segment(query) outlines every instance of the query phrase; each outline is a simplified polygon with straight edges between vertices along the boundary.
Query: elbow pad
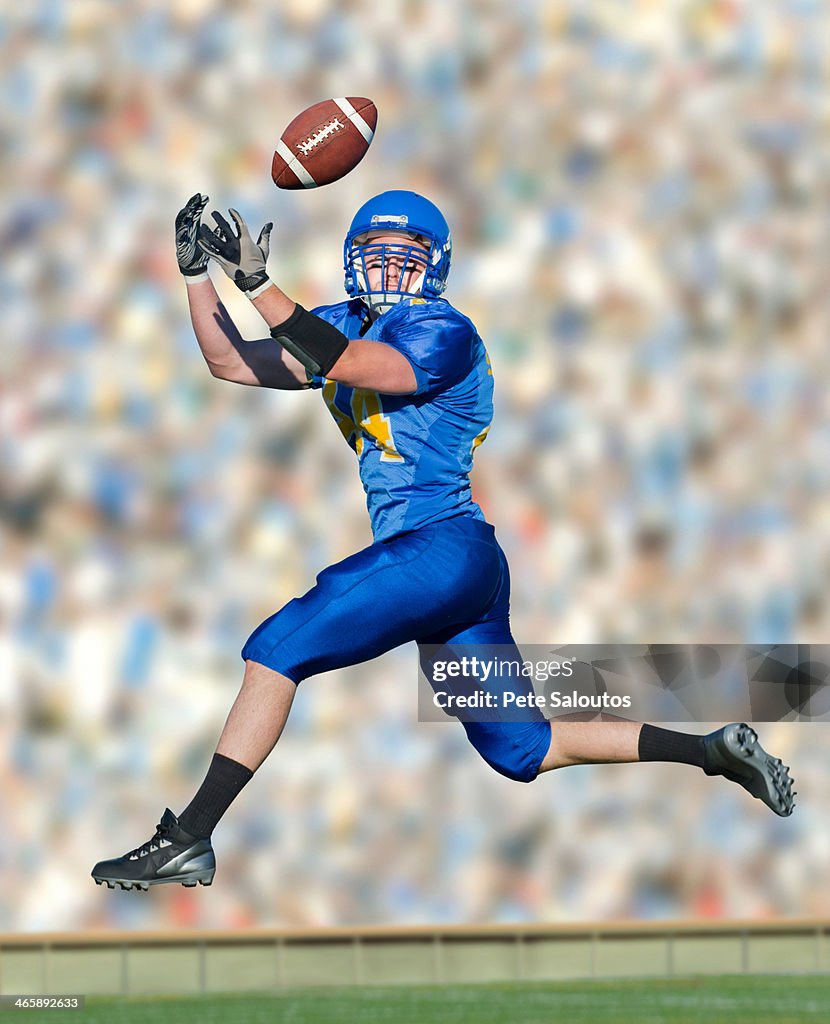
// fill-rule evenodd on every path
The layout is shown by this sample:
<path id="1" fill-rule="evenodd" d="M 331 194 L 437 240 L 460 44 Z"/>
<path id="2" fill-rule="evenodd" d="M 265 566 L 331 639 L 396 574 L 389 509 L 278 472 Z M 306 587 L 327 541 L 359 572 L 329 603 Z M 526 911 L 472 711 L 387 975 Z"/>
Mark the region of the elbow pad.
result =
<path id="1" fill-rule="evenodd" d="M 311 375 L 326 376 L 348 346 L 348 339 L 343 333 L 323 319 L 305 310 L 301 305 L 297 304 L 294 312 L 288 320 L 271 328 L 271 337 L 300 362 Z"/>

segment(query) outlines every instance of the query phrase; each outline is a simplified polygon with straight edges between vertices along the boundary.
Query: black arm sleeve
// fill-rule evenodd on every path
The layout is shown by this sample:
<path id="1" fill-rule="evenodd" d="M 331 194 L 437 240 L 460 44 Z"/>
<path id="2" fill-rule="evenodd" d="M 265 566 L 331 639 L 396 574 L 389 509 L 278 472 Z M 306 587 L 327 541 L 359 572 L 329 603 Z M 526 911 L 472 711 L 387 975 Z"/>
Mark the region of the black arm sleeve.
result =
<path id="1" fill-rule="evenodd" d="M 343 333 L 323 319 L 305 310 L 301 305 L 297 304 L 294 313 L 284 322 L 271 328 L 270 335 L 279 343 L 313 375 L 326 376 L 348 346 L 348 339 Z"/>

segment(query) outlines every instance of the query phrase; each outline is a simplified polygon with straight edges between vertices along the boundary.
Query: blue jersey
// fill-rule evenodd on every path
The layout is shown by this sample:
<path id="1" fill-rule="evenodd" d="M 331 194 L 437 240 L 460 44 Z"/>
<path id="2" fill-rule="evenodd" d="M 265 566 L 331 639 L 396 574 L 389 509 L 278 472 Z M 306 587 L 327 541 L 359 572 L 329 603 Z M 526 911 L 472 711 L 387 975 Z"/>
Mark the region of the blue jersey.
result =
<path id="1" fill-rule="evenodd" d="M 416 376 L 417 392 L 407 395 L 389 395 L 347 386 L 317 376 L 311 386 L 322 388 L 323 397 L 344 438 L 357 455 L 375 541 L 386 540 L 398 534 L 462 514 L 484 519 L 479 506 L 472 500 L 469 478 L 475 448 L 485 439 L 493 414 L 493 379 L 487 352 L 471 321 L 443 299 L 406 299 L 377 319 L 362 336 L 367 309 L 358 298 L 312 310 L 352 339 L 360 337 L 390 344 L 408 358 Z"/>

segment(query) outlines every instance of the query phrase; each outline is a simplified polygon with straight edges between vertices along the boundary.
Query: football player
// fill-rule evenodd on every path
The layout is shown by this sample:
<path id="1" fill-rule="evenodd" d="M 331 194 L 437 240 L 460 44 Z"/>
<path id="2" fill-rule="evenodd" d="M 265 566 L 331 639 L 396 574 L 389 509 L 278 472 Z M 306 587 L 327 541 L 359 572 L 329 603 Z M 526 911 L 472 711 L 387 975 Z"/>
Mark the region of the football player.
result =
<path id="1" fill-rule="evenodd" d="M 355 453 L 371 519 L 374 544 L 319 573 L 316 584 L 256 627 L 243 648 L 244 677 L 201 788 L 178 817 L 167 808 L 152 839 L 121 857 L 97 863 L 91 873 L 98 884 L 143 889 L 158 883 L 211 884 L 216 867 L 210 837 L 218 821 L 280 738 L 299 682 L 315 674 L 366 661 L 413 639 L 426 651 L 432 645 L 511 645 L 508 566 L 493 529 L 471 496 L 469 477 L 474 451 L 487 435 L 492 415 L 493 377 L 488 355 L 473 323 L 443 298 L 451 263 L 451 234 L 440 210 L 420 194 L 395 189 L 373 197 L 357 211 L 344 241 L 345 301 L 307 311 L 283 292 L 268 275 L 270 222 L 254 240 L 241 216 L 232 208 L 229 221 L 216 212 L 212 229 L 200 222 L 209 197 L 195 194 L 176 217 L 176 256 L 185 281 L 194 333 L 212 375 L 230 382 L 279 389 L 318 389 L 341 434 Z M 655 760 L 687 763 L 740 784 L 782 817 L 793 812 L 793 792 L 787 768 L 763 750 L 752 727 L 734 723 L 703 737 L 635 723 L 548 721 L 532 704 L 520 720 L 505 721 L 497 714 L 462 723 L 473 746 L 492 768 L 511 779 L 528 783 L 547 771 L 574 764 Z M 218 297 L 207 271 L 212 259 L 253 303 L 270 330 L 266 338 L 244 341 Z M 530 682 L 512 679 L 503 685 L 521 689 Z"/>

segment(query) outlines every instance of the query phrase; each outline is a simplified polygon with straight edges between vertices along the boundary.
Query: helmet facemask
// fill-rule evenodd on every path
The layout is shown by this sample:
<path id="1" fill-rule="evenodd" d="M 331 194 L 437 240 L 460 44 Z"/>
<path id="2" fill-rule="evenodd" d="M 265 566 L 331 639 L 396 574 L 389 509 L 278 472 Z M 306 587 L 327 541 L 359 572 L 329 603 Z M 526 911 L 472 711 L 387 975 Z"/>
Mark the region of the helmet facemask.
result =
<path id="1" fill-rule="evenodd" d="M 389 310 L 405 297 L 418 297 L 423 294 L 428 271 L 441 257 L 435 242 L 425 237 L 401 232 L 377 231 L 354 237 L 346 249 L 345 267 L 347 276 L 351 275 L 355 285 L 355 293 L 375 312 L 379 315 Z M 401 241 L 390 242 L 389 238 L 393 236 Z"/>

